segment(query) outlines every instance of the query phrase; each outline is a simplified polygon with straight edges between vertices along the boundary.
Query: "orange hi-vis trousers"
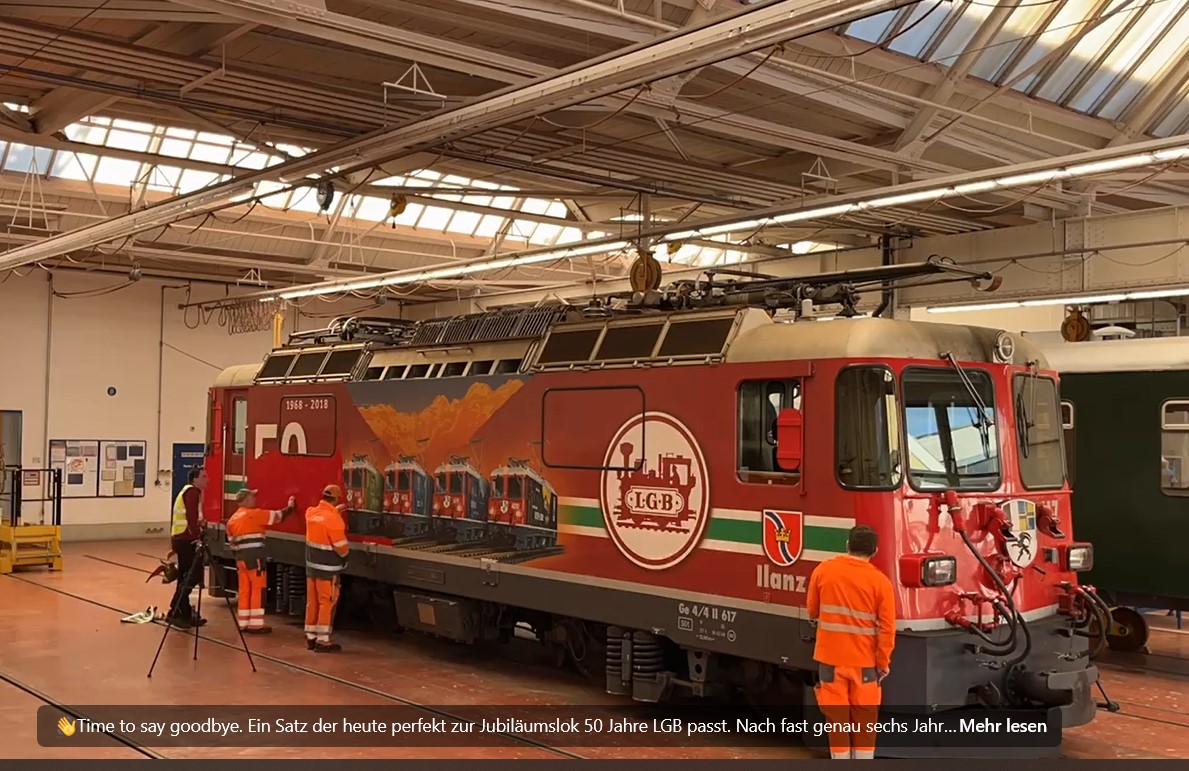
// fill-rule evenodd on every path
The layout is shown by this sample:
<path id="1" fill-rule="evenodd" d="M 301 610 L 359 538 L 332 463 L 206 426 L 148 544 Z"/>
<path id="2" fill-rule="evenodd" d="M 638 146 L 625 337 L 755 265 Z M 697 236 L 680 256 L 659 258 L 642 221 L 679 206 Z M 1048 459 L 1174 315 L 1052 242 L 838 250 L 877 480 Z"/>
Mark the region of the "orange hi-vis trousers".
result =
<path id="1" fill-rule="evenodd" d="M 819 683 L 815 688 L 816 700 L 826 722 L 836 724 L 839 729 L 853 729 L 828 732 L 832 759 L 874 759 L 876 733 L 870 728 L 877 720 L 882 691 L 876 668 L 838 667 L 819 664 Z"/>
<path id="2" fill-rule="evenodd" d="M 264 629 L 264 604 L 267 581 L 267 575 L 265 571 L 250 567 L 244 561 L 237 561 L 238 579 L 238 595 L 237 622 L 240 629 Z"/>
<path id="3" fill-rule="evenodd" d="M 305 632 L 307 639 L 325 645 L 330 643 L 331 627 L 333 615 L 339 592 L 339 578 L 326 579 L 307 577 L 306 596 L 307 597 L 305 623 Z"/>

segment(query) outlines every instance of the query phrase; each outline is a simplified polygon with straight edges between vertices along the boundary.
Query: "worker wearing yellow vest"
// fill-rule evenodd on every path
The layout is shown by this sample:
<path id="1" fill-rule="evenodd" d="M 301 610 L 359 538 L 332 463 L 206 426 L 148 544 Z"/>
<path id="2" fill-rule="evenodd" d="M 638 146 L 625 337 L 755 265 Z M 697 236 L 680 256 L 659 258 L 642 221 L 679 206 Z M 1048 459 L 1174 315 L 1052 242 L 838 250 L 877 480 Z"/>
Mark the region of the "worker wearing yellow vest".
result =
<path id="1" fill-rule="evenodd" d="M 201 495 L 210 480 L 204 468 L 195 468 L 188 473 L 188 481 L 175 500 L 172 513 L 171 546 L 178 559 L 178 577 L 174 594 L 166 620 L 175 627 L 184 628 L 203 625 L 207 622 L 196 615 L 190 603 L 189 596 L 195 584 L 202 586 L 201 565 L 194 567 L 198 544 L 202 536 Z"/>
<path id="2" fill-rule="evenodd" d="M 317 505 L 308 509 L 305 514 L 306 528 L 306 544 L 307 600 L 305 627 L 308 648 L 317 652 L 331 652 L 340 650 L 340 646 L 330 639 L 334 610 L 338 599 L 341 573 L 345 569 L 349 555 L 349 545 L 342 513 L 344 506 L 339 503 L 343 493 L 338 486 L 330 485 L 325 488 L 321 499 Z"/>
<path id="3" fill-rule="evenodd" d="M 810 577 L 807 600 L 807 613 L 816 623 L 815 661 L 819 664 L 819 682 L 815 689 L 816 700 L 827 722 L 868 727 L 876 722 L 882 697 L 881 683 L 890 672 L 890 661 L 895 642 L 895 604 L 892 583 L 870 560 L 877 551 L 878 534 L 870 527 L 860 525 L 850 529 L 846 553 L 819 564 Z M 832 759 L 874 759 L 875 733 L 863 730 L 855 733 L 830 733 L 829 741 Z"/>
<path id="4" fill-rule="evenodd" d="M 257 490 L 244 488 L 237 493 L 236 498 L 239 508 L 228 520 L 227 531 L 229 547 L 236 556 L 238 575 L 237 621 L 240 629 L 247 633 L 264 634 L 271 632 L 271 628 L 264 624 L 264 600 L 267 583 L 266 564 L 267 560 L 265 528 L 279 523 L 295 510 L 295 499 L 291 496 L 286 507 L 281 510 L 269 510 L 257 507 Z"/>

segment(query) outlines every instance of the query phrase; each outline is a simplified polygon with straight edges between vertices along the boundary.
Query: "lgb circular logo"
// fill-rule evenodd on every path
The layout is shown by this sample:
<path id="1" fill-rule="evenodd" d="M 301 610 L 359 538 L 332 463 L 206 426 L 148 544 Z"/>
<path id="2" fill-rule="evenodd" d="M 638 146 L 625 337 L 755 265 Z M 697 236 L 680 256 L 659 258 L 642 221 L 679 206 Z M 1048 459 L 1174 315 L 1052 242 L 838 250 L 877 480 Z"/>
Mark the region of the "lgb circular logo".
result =
<path id="1" fill-rule="evenodd" d="M 706 464 L 695 437 L 679 420 L 665 413 L 650 412 L 632 417 L 621 426 L 608 446 L 603 465 L 600 503 L 609 536 L 623 555 L 637 566 L 660 571 L 678 564 L 696 548 L 704 533 L 709 519 L 709 484 Z"/>

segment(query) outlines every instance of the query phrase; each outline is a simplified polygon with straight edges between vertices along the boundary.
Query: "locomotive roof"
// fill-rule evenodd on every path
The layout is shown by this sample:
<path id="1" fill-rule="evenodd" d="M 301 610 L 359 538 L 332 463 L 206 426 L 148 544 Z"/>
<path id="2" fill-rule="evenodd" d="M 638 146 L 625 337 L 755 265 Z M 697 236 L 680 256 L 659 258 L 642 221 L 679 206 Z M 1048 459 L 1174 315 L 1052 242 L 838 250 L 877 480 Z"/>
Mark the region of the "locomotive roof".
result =
<path id="1" fill-rule="evenodd" d="M 1020 335 L 989 328 L 894 319 L 860 317 L 856 318 L 838 318 L 828 321 L 783 323 L 779 322 L 755 326 L 739 335 L 728 352 L 726 360 L 730 362 L 747 362 L 852 358 L 884 359 L 889 358 L 938 360 L 942 352 L 951 352 L 959 362 L 997 363 L 995 352 L 1000 335 L 1008 337 L 1015 344 L 1011 364 L 1022 365 L 1035 361 L 1042 370 L 1050 367 L 1043 352 L 1035 343 Z"/>
<path id="2" fill-rule="evenodd" d="M 1189 369 L 1189 337 L 1166 337 L 1123 340 L 1109 340 L 1055 343 L 1043 346 L 1052 368 L 1061 373 L 1117 372 L 1132 371 L 1172 371 Z"/>
<path id="3" fill-rule="evenodd" d="M 424 471 L 424 469 L 418 461 L 406 461 L 397 461 L 389 464 L 385 467 L 385 471 L 392 470 L 406 470 L 411 469 Z"/>
<path id="4" fill-rule="evenodd" d="M 475 476 L 481 476 L 477 470 L 469 463 L 465 462 L 447 462 L 439 465 L 435 470 L 435 474 L 446 472 L 455 472 L 462 471 Z"/>
<path id="5" fill-rule="evenodd" d="M 220 374 L 214 385 L 223 387 L 262 383 L 293 383 L 438 378 L 582 368 L 605 368 L 731 362 L 832 359 L 939 359 L 941 351 L 951 352 L 960 362 L 995 363 L 1004 336 L 1013 344 L 1012 364 L 1024 365 L 1036 361 L 1043 370 L 1049 365 L 1042 349 L 1021 335 L 988 328 L 884 318 L 838 318 L 828 321 L 803 320 L 792 322 L 774 320 L 764 308 L 742 307 L 563 320 L 559 314 L 544 325 L 539 314 L 523 317 L 532 321 L 530 336 L 524 324 L 501 338 L 496 334 L 512 316 L 497 313 L 501 328 L 472 317 L 461 317 L 443 325 L 434 343 L 389 345 L 354 341 L 280 347 L 261 364 L 232 367 Z M 455 340 L 469 329 L 478 337 L 470 343 Z"/>
<path id="6" fill-rule="evenodd" d="M 505 465 L 497 468 L 491 472 L 491 476 L 517 475 L 521 475 L 529 477 L 543 484 L 549 484 L 542 475 L 533 468 L 529 466 L 513 466 Z"/>

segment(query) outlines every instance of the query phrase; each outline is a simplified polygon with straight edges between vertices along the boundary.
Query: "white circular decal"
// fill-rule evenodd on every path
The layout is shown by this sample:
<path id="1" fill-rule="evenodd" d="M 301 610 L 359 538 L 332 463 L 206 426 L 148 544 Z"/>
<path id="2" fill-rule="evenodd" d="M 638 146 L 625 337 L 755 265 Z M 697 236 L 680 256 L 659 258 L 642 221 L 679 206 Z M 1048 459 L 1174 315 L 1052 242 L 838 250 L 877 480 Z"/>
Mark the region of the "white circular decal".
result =
<path id="1" fill-rule="evenodd" d="M 638 566 L 653 570 L 662 570 L 678 564 L 691 554 L 704 534 L 709 518 L 709 485 L 705 461 L 693 433 L 672 415 L 650 412 L 630 419 L 619 428 L 607 449 L 603 467 L 601 478 L 601 505 L 609 536 L 624 556 Z"/>
<path id="2" fill-rule="evenodd" d="M 1036 555 L 1038 534 L 1037 529 L 1037 509 L 1035 503 L 1025 500 L 1012 500 L 1002 506 L 1016 540 L 1007 542 L 1006 547 L 1008 556 L 1015 565 L 1024 569 L 1033 563 Z"/>

